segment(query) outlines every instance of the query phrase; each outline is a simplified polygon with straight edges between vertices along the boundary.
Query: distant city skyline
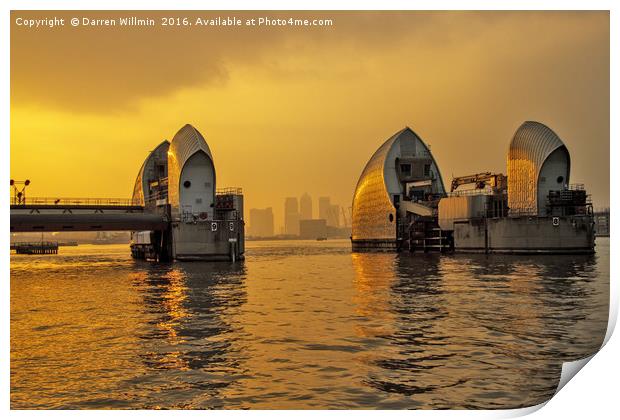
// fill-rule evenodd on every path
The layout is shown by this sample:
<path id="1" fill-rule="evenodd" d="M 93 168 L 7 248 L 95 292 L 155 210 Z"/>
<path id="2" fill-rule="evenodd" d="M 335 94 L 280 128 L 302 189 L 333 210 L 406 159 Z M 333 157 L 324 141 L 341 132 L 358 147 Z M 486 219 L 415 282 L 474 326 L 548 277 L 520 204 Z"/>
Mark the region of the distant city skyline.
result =
<path id="1" fill-rule="evenodd" d="M 301 230 L 302 222 L 309 220 L 315 222 L 319 220 L 324 220 L 324 226 L 332 228 L 345 228 L 350 226 L 350 207 L 346 208 L 338 204 L 333 204 L 330 197 L 322 195 L 315 199 L 305 191 L 300 197 L 284 197 L 283 202 L 283 216 L 280 220 L 275 217 L 271 207 L 260 209 L 251 207 L 248 212 L 250 218 L 246 221 L 248 235 L 262 237 L 278 235 L 291 235 L 296 236 L 302 234 Z M 322 228 L 318 223 L 308 223 L 305 227 L 320 232 Z M 315 215 L 312 210 L 316 200 L 319 210 Z"/>

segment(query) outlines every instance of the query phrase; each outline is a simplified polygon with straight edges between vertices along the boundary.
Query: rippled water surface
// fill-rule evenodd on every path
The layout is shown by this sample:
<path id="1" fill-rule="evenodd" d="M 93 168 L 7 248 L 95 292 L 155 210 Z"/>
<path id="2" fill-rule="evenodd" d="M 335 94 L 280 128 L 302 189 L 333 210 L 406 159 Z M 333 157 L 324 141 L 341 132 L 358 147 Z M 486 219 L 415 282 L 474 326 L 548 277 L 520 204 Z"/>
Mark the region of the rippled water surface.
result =
<path id="1" fill-rule="evenodd" d="M 609 299 L 609 238 L 598 238 L 595 256 L 528 256 L 351 254 L 349 241 L 298 241 L 248 242 L 244 263 L 176 263 L 168 265 L 132 261 L 127 245 L 62 247 L 59 255 L 11 256 L 11 408 L 23 408 L 441 408 L 511 408 L 537 404 L 551 397 L 557 385 L 562 361 L 582 358 L 598 350 L 605 334 Z"/>

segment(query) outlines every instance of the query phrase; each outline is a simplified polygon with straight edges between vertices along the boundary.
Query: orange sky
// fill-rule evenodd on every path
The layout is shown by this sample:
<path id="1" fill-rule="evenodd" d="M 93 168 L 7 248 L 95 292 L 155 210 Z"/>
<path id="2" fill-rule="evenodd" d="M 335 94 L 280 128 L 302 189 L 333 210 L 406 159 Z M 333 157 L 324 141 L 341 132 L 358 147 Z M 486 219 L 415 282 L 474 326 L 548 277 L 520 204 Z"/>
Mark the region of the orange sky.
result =
<path id="1" fill-rule="evenodd" d="M 197 127 L 207 139 L 215 159 L 219 187 L 240 185 L 244 190 L 247 208 L 273 206 L 278 228 L 282 223 L 284 196 L 312 195 L 316 217 L 318 195 L 330 195 L 333 202 L 349 207 L 358 176 L 371 155 L 385 139 L 408 124 L 430 145 L 447 184 L 452 176 L 484 171 L 505 171 L 505 156 L 512 134 L 525 119 L 547 123 L 566 143 L 572 156 L 571 183 L 585 183 L 597 208 L 609 205 L 609 16 L 608 12 L 208 12 L 148 12 L 126 13 L 142 17 L 178 16 L 201 17 L 313 16 L 334 19 L 333 27 L 151 28 L 102 28 L 66 27 L 29 29 L 15 25 L 16 17 L 119 17 L 121 12 L 11 12 L 11 178 L 31 180 L 30 196 L 129 197 L 139 168 L 149 151 L 188 122 Z"/>

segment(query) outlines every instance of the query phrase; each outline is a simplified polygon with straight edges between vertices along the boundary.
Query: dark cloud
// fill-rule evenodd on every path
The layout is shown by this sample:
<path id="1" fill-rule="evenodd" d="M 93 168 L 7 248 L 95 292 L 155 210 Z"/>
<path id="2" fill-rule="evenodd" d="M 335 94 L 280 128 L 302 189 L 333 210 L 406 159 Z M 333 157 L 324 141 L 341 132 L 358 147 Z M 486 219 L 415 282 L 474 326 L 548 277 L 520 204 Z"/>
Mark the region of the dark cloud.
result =
<path id="1" fill-rule="evenodd" d="M 405 41 L 411 49 L 433 47 L 445 49 L 474 40 L 512 19 L 529 20 L 529 13 L 459 12 L 227 12 L 108 12 L 104 11 L 70 12 L 13 11 L 11 33 L 11 98 L 13 104 L 33 104 L 69 109 L 75 112 L 113 112 L 127 108 L 140 99 L 165 96 L 178 89 L 207 84 L 226 84 L 229 69 L 238 66 L 270 66 L 277 70 L 278 58 L 289 54 L 317 53 L 324 49 L 342 48 L 353 64 L 374 51 L 398 47 Z M 234 16 L 242 19 L 266 17 L 332 18 L 335 26 L 320 28 L 278 28 L 218 27 L 214 28 L 182 27 L 76 27 L 69 26 L 34 30 L 15 25 L 16 17 L 33 19 L 57 16 L 69 21 L 73 17 L 105 18 L 122 16 L 150 17 L 159 22 L 162 17 L 189 17 L 192 22 L 198 17 Z M 541 20 L 540 12 L 535 18 Z"/>

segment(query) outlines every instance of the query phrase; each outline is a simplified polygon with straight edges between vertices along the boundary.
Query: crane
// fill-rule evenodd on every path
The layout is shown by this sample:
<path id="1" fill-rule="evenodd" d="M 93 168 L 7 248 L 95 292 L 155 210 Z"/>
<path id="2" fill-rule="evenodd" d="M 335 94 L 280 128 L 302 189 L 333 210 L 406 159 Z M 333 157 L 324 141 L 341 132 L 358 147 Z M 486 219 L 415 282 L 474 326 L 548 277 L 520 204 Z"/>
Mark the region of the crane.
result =
<path id="1" fill-rule="evenodd" d="M 485 172 L 459 177 L 454 177 L 451 184 L 451 192 L 454 192 L 459 186 L 469 184 L 475 184 L 475 189 L 481 189 L 488 185 L 497 190 L 505 189 L 507 185 L 507 177 L 500 173 Z"/>

